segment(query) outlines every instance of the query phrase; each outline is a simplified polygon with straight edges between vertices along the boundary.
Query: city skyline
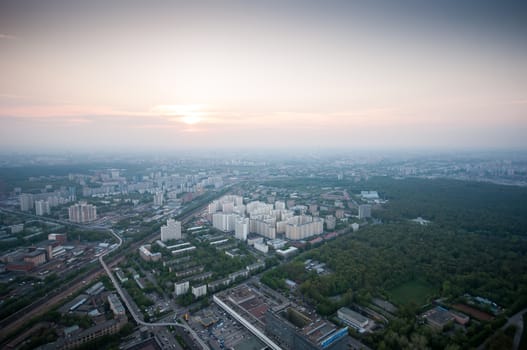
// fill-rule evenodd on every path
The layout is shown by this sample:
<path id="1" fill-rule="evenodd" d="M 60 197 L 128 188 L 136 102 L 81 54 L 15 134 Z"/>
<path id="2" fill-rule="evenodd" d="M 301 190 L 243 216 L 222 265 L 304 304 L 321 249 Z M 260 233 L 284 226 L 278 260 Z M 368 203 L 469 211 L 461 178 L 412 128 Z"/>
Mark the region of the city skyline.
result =
<path id="1" fill-rule="evenodd" d="M 345 1 L 195 2 L 130 1 L 124 6 L 117 2 L 74 3 L 67 1 L 3 1 L 0 6 L 0 148 L 6 151 L 109 150 L 175 150 L 189 148 L 356 148 L 527 149 L 527 48 L 523 42 L 527 31 L 527 6 L 521 2 L 475 1 L 434 3 L 373 1 L 366 4 Z"/>

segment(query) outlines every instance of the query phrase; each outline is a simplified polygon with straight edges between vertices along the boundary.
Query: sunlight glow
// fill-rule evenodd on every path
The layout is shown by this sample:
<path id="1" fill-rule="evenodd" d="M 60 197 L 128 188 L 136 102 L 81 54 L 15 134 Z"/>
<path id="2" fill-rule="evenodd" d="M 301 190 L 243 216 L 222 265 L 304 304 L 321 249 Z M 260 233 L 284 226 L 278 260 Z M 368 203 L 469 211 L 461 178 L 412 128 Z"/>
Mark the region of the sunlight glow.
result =
<path id="1" fill-rule="evenodd" d="M 198 115 L 188 115 L 181 118 L 181 121 L 185 123 L 185 124 L 192 125 L 196 124 L 202 121 L 201 117 Z"/>
<path id="2" fill-rule="evenodd" d="M 202 105 L 190 104 L 188 105 L 159 105 L 152 108 L 152 112 L 159 115 L 167 117 L 178 117 L 170 120 L 181 122 L 189 125 L 193 125 L 199 123 L 203 121 L 203 117 L 205 113 L 201 110 L 205 107 Z"/>

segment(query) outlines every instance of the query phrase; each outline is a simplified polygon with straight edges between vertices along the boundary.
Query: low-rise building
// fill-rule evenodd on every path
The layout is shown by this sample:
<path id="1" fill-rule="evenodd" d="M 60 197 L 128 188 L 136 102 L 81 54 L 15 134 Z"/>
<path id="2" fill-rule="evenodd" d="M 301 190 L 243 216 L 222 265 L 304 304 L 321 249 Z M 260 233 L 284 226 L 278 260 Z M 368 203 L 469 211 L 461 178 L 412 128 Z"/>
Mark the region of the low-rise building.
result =
<path id="1" fill-rule="evenodd" d="M 441 330 L 443 329 L 443 327 L 454 320 L 454 316 L 446 309 L 440 306 L 436 306 L 436 307 L 427 311 L 420 316 L 425 319 L 428 324 L 434 328 Z"/>
<path id="2" fill-rule="evenodd" d="M 277 255 L 278 255 L 284 258 L 288 258 L 298 253 L 298 248 L 294 247 L 291 246 L 284 250 L 280 249 L 276 251 Z"/>
<path id="3" fill-rule="evenodd" d="M 128 281 L 128 277 L 126 277 L 121 269 L 117 269 L 119 270 L 116 270 L 116 275 L 120 282 L 123 283 L 127 282 Z"/>
<path id="4" fill-rule="evenodd" d="M 275 239 L 267 241 L 267 245 L 271 246 L 275 250 L 283 248 L 287 243 L 287 241 L 282 239 Z"/>
<path id="5" fill-rule="evenodd" d="M 110 309 L 113 311 L 115 318 L 125 315 L 125 309 L 117 295 L 112 293 L 108 295 L 108 300 L 110 307 Z"/>
<path id="6" fill-rule="evenodd" d="M 147 245 L 140 246 L 139 251 L 141 258 L 146 261 L 159 261 L 161 258 L 161 252 L 153 253 L 150 251 L 151 247 L 149 244 Z"/>
<path id="7" fill-rule="evenodd" d="M 346 307 L 342 307 L 337 311 L 337 315 L 339 319 L 345 323 L 353 328 L 358 330 L 363 329 L 369 325 L 369 319 L 362 315 Z"/>
<path id="8" fill-rule="evenodd" d="M 24 259 L 25 262 L 30 263 L 34 266 L 38 266 L 46 262 L 46 255 L 45 251 L 37 249 L 31 252 L 27 253 Z"/>
<path id="9" fill-rule="evenodd" d="M 263 243 L 255 243 L 254 246 L 255 249 L 265 254 L 268 253 L 269 249 L 269 246 Z"/>

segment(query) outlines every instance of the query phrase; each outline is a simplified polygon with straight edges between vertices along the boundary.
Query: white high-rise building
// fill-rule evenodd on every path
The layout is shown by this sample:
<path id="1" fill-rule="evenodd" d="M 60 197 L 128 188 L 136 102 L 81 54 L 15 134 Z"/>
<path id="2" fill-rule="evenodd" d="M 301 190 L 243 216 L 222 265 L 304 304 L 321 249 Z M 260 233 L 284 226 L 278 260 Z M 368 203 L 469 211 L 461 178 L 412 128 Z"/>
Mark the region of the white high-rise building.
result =
<path id="1" fill-rule="evenodd" d="M 38 200 L 36 201 L 35 202 L 35 211 L 38 216 L 46 215 L 50 214 L 50 206 L 48 201 L 42 200 Z"/>
<path id="2" fill-rule="evenodd" d="M 336 218 L 332 215 L 327 215 L 325 219 L 326 226 L 327 230 L 334 230 L 336 226 Z"/>
<path id="3" fill-rule="evenodd" d="M 249 219 L 247 218 L 240 218 L 236 220 L 235 231 L 235 238 L 246 242 L 249 231 Z"/>
<path id="4" fill-rule="evenodd" d="M 20 203 L 20 207 L 21 211 L 28 211 L 34 208 L 34 199 L 32 194 L 20 194 L 19 199 Z"/>
<path id="5" fill-rule="evenodd" d="M 286 208 L 285 202 L 283 201 L 276 201 L 275 204 L 275 209 L 278 210 L 285 210 Z"/>
<path id="6" fill-rule="evenodd" d="M 268 238 L 272 239 L 276 239 L 276 219 L 273 217 L 263 215 L 258 217 L 249 219 L 250 225 L 249 229 L 250 231 Z"/>
<path id="7" fill-rule="evenodd" d="M 167 219 L 167 224 L 162 226 L 161 229 L 161 241 L 165 242 L 171 240 L 178 240 L 182 238 L 181 227 L 181 222 L 177 221 L 173 219 Z"/>
<path id="8" fill-rule="evenodd" d="M 226 195 L 217 200 L 215 200 L 209 204 L 208 209 L 209 214 L 213 214 L 221 210 L 226 213 L 230 213 L 234 211 L 236 207 L 243 205 L 243 199 L 241 196 L 233 195 Z"/>
<path id="9" fill-rule="evenodd" d="M 235 214 L 217 213 L 213 214 L 213 227 L 224 232 L 234 231 L 235 229 L 235 225 L 236 219 L 240 217 L 239 216 Z"/>
<path id="10" fill-rule="evenodd" d="M 189 282 L 190 281 L 184 281 L 186 282 L 176 283 L 175 284 L 175 295 L 177 296 L 182 295 L 187 293 L 190 287 Z"/>
<path id="11" fill-rule="evenodd" d="M 69 220 L 73 222 L 79 223 L 83 223 L 93 221 L 97 219 L 96 206 L 89 204 L 85 202 L 80 202 L 69 207 Z"/>
<path id="12" fill-rule="evenodd" d="M 288 224 L 286 226 L 286 238 L 293 240 L 298 240 L 305 239 L 309 237 L 323 233 L 323 226 L 324 220 L 317 217 L 313 217 L 305 215 L 295 216 L 288 220 Z"/>
<path id="13" fill-rule="evenodd" d="M 157 206 L 162 206 L 164 202 L 164 192 L 156 192 L 154 195 L 154 205 Z"/>
<path id="14" fill-rule="evenodd" d="M 359 219 L 362 219 L 371 217 L 371 205 L 367 204 L 362 204 L 364 205 L 359 205 L 358 212 Z"/>
<path id="15" fill-rule="evenodd" d="M 267 215 L 271 215 L 271 213 L 274 209 L 272 204 L 269 204 L 258 201 L 254 201 L 247 204 L 246 209 L 247 212 L 252 219 L 254 216 Z"/>

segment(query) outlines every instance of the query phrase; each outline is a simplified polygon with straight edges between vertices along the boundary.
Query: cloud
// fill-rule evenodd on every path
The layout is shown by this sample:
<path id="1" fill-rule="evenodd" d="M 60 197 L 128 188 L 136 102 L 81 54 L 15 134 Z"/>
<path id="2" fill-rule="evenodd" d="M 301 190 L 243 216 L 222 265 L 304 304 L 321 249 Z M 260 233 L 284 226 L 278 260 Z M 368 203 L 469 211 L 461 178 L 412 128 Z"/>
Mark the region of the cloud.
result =
<path id="1" fill-rule="evenodd" d="M 527 99 L 516 99 L 518 100 L 514 100 L 510 101 L 510 104 L 515 105 L 526 105 L 527 103 Z"/>
<path id="2" fill-rule="evenodd" d="M 0 99 L 24 99 L 28 97 L 26 96 L 18 95 L 14 94 L 4 93 L 0 93 Z"/>
<path id="3" fill-rule="evenodd" d="M 14 40 L 18 38 L 14 35 L 7 34 L 1 33 L 0 34 L 0 40 L 4 39 L 5 40 Z"/>

